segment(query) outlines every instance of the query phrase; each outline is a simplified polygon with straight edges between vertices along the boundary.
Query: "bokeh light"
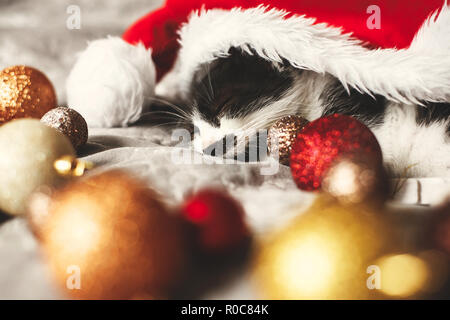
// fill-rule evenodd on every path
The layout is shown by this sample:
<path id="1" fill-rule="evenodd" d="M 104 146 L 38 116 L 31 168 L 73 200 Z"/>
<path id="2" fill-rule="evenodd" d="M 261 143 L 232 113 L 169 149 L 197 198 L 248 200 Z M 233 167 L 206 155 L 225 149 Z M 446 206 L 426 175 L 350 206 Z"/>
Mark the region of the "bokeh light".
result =
<path id="1" fill-rule="evenodd" d="M 281 248 L 278 259 L 279 279 L 280 283 L 291 283 L 286 289 L 291 291 L 286 294 L 292 295 L 314 297 L 319 297 L 325 294 L 329 284 L 333 278 L 334 266 L 336 262 L 336 257 L 331 247 L 323 237 L 312 234 L 298 239 L 294 239 L 290 246 Z"/>
<path id="2" fill-rule="evenodd" d="M 399 254 L 395 255 L 391 255 L 381 258 L 377 264 L 380 268 L 381 272 L 381 291 L 388 296 L 403 298 L 410 297 L 419 293 L 425 286 L 428 280 L 431 276 L 431 271 L 426 262 L 422 259 L 411 254 Z"/>

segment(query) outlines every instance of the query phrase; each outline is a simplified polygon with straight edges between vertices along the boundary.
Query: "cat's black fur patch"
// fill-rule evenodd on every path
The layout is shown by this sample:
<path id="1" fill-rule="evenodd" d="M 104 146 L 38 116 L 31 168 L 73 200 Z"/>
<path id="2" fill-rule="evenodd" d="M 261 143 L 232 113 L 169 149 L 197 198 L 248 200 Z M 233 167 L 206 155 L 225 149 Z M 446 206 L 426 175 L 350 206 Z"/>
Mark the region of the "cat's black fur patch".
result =
<path id="1" fill-rule="evenodd" d="M 247 54 L 236 48 L 231 48 L 228 57 L 219 58 L 213 63 L 197 74 L 196 79 L 192 82 L 191 87 L 192 99 L 203 119 L 215 126 L 219 126 L 219 118 L 225 115 L 230 118 L 243 117 L 263 107 L 273 101 L 278 100 L 293 84 L 293 78 L 292 73 L 288 70 L 278 70 L 268 61 L 256 55 Z"/>
<path id="2" fill-rule="evenodd" d="M 338 80 L 327 86 L 327 87 L 322 93 L 320 97 L 324 104 L 323 116 L 334 114 L 341 114 L 354 117 L 367 125 L 367 126 L 374 127 L 382 124 L 386 107 L 387 99 L 380 95 L 376 95 L 372 96 L 358 92 L 355 88 L 351 88 L 348 93 Z"/>
<path id="3" fill-rule="evenodd" d="M 434 122 L 448 121 L 446 129 L 446 133 L 450 134 L 450 103 L 437 103 L 429 102 L 424 104 L 426 106 L 417 106 L 416 117 L 416 123 L 420 125 L 429 125 Z"/>

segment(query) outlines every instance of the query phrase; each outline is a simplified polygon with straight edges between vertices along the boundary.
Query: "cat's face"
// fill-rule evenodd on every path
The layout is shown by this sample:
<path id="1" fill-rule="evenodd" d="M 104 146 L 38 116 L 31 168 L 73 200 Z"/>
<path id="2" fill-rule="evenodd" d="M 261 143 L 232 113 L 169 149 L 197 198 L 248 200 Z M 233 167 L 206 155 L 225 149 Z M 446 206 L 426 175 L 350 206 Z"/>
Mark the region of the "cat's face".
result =
<path id="1" fill-rule="evenodd" d="M 254 56 L 240 54 L 234 50 L 229 57 L 219 59 L 198 72 L 193 82 L 191 90 L 192 94 L 192 103 L 191 120 L 196 130 L 196 134 L 194 138 L 194 146 L 196 150 L 202 152 L 212 145 L 231 135 L 235 136 L 237 140 L 246 136 L 250 136 L 260 129 L 267 129 L 269 125 L 280 117 L 280 111 L 294 107 L 291 98 L 293 87 L 294 77 L 291 71 L 278 68 L 261 58 Z"/>
<path id="2" fill-rule="evenodd" d="M 338 113 L 352 116 L 360 120 L 370 127 L 382 124 L 387 99 L 378 95 L 369 95 L 361 93 L 357 89 L 344 87 L 340 81 L 328 74 L 319 74 L 312 71 L 298 69 L 286 64 L 275 65 L 256 55 L 245 54 L 234 48 L 227 57 L 217 59 L 214 63 L 198 71 L 192 83 L 191 91 L 192 95 L 190 122 L 195 126 L 197 134 L 194 139 L 194 148 L 200 152 L 209 149 L 212 145 L 230 135 L 236 136 L 237 142 L 237 147 L 245 147 L 246 141 L 239 138 L 248 137 L 262 129 L 268 129 L 272 123 L 285 116 L 294 114 L 302 116 L 310 121 L 325 115 Z"/>

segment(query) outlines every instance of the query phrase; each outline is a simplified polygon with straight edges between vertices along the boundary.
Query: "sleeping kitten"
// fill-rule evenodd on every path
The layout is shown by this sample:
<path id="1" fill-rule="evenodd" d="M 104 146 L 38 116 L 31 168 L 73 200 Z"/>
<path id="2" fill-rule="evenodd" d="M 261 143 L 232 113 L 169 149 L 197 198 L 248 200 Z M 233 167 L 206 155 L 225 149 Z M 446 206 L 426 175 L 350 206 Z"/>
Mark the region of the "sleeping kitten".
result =
<path id="1" fill-rule="evenodd" d="M 230 56 L 219 58 L 209 66 L 198 71 L 192 84 L 191 108 L 188 112 L 198 133 L 194 141 L 194 146 L 197 150 L 210 152 L 220 146 L 228 135 L 238 135 L 261 129 L 268 129 L 273 122 L 286 115 L 295 114 L 303 117 L 311 121 L 325 115 L 337 113 L 353 116 L 363 122 L 373 131 L 380 143 L 386 164 L 394 176 L 450 176 L 450 104 L 425 102 L 423 106 L 407 105 L 390 101 L 383 96 L 362 94 L 355 89 L 346 90 L 338 80 L 327 74 L 318 74 L 311 71 L 295 69 L 286 62 L 275 65 L 255 55 L 246 54 L 237 49 L 230 49 Z"/>

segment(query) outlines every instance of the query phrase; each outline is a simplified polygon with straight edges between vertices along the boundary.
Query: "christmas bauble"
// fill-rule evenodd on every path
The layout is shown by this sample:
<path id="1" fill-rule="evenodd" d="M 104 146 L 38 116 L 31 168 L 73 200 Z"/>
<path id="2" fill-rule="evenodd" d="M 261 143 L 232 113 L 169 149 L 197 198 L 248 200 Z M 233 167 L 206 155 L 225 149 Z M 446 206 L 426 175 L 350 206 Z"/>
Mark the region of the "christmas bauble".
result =
<path id="1" fill-rule="evenodd" d="M 320 118 L 306 125 L 298 135 L 292 149 L 290 163 L 292 175 L 298 187 L 303 190 L 316 190 L 320 188 L 325 173 L 336 159 L 343 156 L 369 160 L 377 166 L 381 166 L 382 158 L 381 149 L 376 138 L 370 130 L 363 124 L 357 120 L 348 116 L 337 114 Z"/>
<path id="2" fill-rule="evenodd" d="M 405 298 L 417 295 L 420 291 L 426 287 L 427 281 L 432 278 L 431 270 L 425 261 L 416 255 L 403 253 L 401 254 L 392 254 L 386 255 L 375 261 L 375 265 L 380 269 L 380 284 L 379 288 L 383 294 L 390 297 L 397 298 Z"/>
<path id="3" fill-rule="evenodd" d="M 391 238 L 392 234 L 389 226 L 379 212 L 368 207 L 352 206 L 342 206 L 334 199 L 320 196 L 307 212 L 303 213 L 287 227 L 270 236 L 260 245 L 260 249 L 256 256 L 254 267 L 255 280 L 264 298 L 273 299 L 363 299 L 371 297 L 374 290 L 367 289 L 366 282 L 368 277 L 367 270 L 374 258 L 390 249 L 390 244 L 395 243 Z"/>
<path id="4" fill-rule="evenodd" d="M 37 188 L 45 185 L 50 186 L 54 186 L 63 180 L 54 167 L 54 161 L 64 155 L 75 156 L 75 152 L 68 138 L 59 132 L 49 127 L 34 119 L 19 119 L 0 126 L 0 209 L 10 214 L 17 215 L 25 213 L 28 198 Z"/>
<path id="5" fill-rule="evenodd" d="M 289 165 L 291 149 L 294 142 L 298 134 L 308 122 L 307 120 L 301 117 L 293 115 L 291 115 L 282 118 L 274 123 L 270 128 L 268 132 L 268 145 L 269 155 L 275 158 L 278 158 L 280 163 L 285 165 Z"/>
<path id="6" fill-rule="evenodd" d="M 93 176 L 82 178 L 73 182 L 53 195 L 45 225 L 40 227 L 42 247 L 57 284 L 71 297 L 85 299 L 128 299 L 138 295 L 159 296 L 172 288 L 182 274 L 185 263 L 184 236 L 182 227 L 178 220 L 169 215 L 156 193 L 124 172 L 118 171 L 110 171 Z"/>
<path id="7" fill-rule="evenodd" d="M 343 157 L 337 159 L 331 164 L 329 169 L 325 172 L 322 184 L 322 189 L 326 192 L 339 200 L 343 204 L 361 203 L 382 204 L 389 194 L 389 185 L 387 177 L 383 167 L 357 157 L 349 158 Z"/>
<path id="8" fill-rule="evenodd" d="M 204 189 L 187 199 L 182 208 L 182 217 L 195 227 L 195 241 L 199 247 L 203 250 L 211 252 L 215 252 L 233 249 L 249 236 L 249 232 L 244 221 L 244 211 L 241 205 L 224 191 L 213 189 Z"/>
<path id="9" fill-rule="evenodd" d="M 56 106 L 56 97 L 54 88 L 50 81 L 43 73 L 36 69 L 25 66 L 15 66 L 4 69 L 0 73 L 0 124 L 16 118 L 35 118 L 39 119 L 48 111 Z"/>
<path id="10" fill-rule="evenodd" d="M 49 111 L 41 118 L 41 122 L 59 131 L 64 134 L 69 138 L 73 145 L 75 149 L 77 149 L 87 143 L 88 135 L 88 127 L 86 122 L 80 114 L 74 110 L 67 107 L 58 107 Z"/>

